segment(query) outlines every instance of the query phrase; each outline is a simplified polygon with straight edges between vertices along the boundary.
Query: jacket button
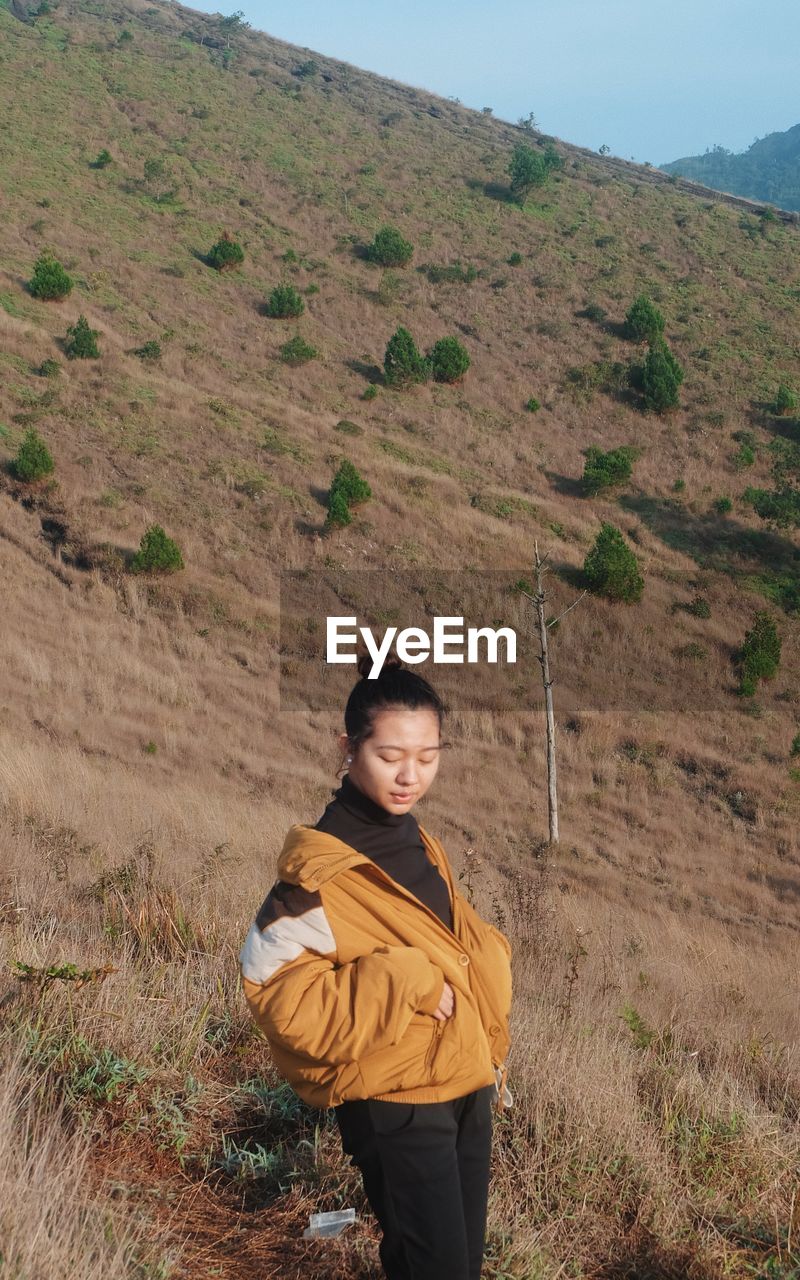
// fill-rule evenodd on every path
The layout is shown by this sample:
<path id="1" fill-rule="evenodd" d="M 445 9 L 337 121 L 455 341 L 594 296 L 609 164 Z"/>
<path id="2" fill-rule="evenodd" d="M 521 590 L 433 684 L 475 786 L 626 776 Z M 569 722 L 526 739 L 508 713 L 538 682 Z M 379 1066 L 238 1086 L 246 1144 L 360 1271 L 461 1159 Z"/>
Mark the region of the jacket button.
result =
<path id="1" fill-rule="evenodd" d="M 465 953 L 461 953 L 459 956 L 459 963 L 463 966 L 469 965 L 469 956 Z"/>

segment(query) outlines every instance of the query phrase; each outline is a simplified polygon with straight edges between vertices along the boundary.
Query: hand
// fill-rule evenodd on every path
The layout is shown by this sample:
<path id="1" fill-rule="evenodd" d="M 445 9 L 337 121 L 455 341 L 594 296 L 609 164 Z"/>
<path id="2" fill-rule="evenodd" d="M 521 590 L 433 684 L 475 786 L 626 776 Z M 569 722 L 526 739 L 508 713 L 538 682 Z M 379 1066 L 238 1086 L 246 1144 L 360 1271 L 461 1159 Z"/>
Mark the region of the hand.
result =
<path id="1" fill-rule="evenodd" d="M 449 983 L 445 980 L 443 991 L 437 1008 L 434 1012 L 433 1016 L 439 1020 L 444 1020 L 452 1015 L 454 1006 L 454 993 L 453 989 Z"/>

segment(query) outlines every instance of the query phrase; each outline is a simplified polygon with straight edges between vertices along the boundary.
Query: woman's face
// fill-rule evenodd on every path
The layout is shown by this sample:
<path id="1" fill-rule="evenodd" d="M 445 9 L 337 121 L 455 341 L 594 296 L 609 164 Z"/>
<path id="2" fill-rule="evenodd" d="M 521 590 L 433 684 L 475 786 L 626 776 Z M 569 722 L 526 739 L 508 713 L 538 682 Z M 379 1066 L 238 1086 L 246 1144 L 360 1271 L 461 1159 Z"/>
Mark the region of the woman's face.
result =
<path id="1" fill-rule="evenodd" d="M 441 749 L 438 717 L 431 708 L 413 709 L 398 707 L 383 709 L 375 713 L 372 735 L 358 747 L 348 768 L 350 780 L 376 803 L 393 814 L 406 813 L 427 792 L 437 773 Z M 344 750 L 348 748 L 346 734 L 339 738 Z"/>

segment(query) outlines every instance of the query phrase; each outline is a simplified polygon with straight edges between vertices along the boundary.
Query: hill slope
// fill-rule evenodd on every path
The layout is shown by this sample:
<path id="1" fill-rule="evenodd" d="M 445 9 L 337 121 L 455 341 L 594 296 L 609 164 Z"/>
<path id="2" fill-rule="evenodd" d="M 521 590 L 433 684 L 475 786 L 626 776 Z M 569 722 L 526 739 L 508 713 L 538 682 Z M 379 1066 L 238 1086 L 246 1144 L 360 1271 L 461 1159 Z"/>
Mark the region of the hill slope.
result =
<path id="1" fill-rule="evenodd" d="M 33 424 L 54 452 L 56 486 L 29 490 L 4 470 L 0 492 L 0 560 L 6 592 L 0 702 L 0 938 L 8 962 L 117 969 L 76 989 L 51 981 L 38 1025 L 24 987 L 2 1045 L 20 1044 L 61 1095 L 94 1109 L 90 1164 L 108 1208 L 108 1179 L 128 1188 L 119 1219 L 141 1207 L 164 1274 L 253 1275 L 266 1255 L 281 1276 L 308 1273 L 299 1218 L 358 1193 L 336 1153 L 335 1133 L 289 1107 L 240 1006 L 234 956 L 290 821 L 315 821 L 336 781 L 333 741 L 351 678 L 322 664 L 322 614 L 352 610 L 383 624 L 448 613 L 530 626 L 514 582 L 530 573 L 533 539 L 552 551 L 552 613 L 578 595 L 581 566 L 603 519 L 621 526 L 647 581 L 639 606 L 586 597 L 554 635 L 562 845 L 548 851 L 538 668 L 532 655 L 509 686 L 476 672 L 431 672 L 453 708 L 445 733 L 453 745 L 419 819 L 443 840 L 473 888 L 478 904 L 515 939 L 516 1112 L 500 1132 L 489 1274 L 660 1275 L 746 1275 L 788 1252 L 796 1113 L 797 965 L 800 785 L 789 748 L 799 724 L 798 534 L 764 527 L 742 492 L 771 483 L 774 441 L 797 442 L 797 422 L 768 412 L 779 382 L 798 384 L 798 228 L 735 202 L 697 196 L 661 175 L 555 142 L 566 165 L 522 208 L 509 199 L 507 165 L 514 143 L 546 141 L 451 103 L 173 4 L 66 0 L 34 20 L 17 1 L 0 12 L 4 252 L 0 275 L 0 457 L 6 465 Z M 644 290 L 665 312 L 667 338 L 687 370 L 677 411 L 649 415 L 618 373 L 642 353 L 620 335 L 627 305 Z M 383 349 L 400 323 L 424 346 L 457 334 L 473 362 L 463 383 L 395 391 L 382 384 Z M 732 659 L 757 609 L 769 605 L 784 639 L 780 674 L 751 700 L 737 697 Z M 580 497 L 585 448 L 640 447 L 632 481 L 616 497 Z M 343 455 L 367 477 L 374 495 L 345 530 L 324 533 L 327 488 Z M 182 546 L 187 569 L 168 580 L 132 576 L 127 567 L 146 525 L 157 520 Z M 41 303 L 26 288 L 38 253 L 49 246 L 77 280 L 63 303 Z M 416 246 L 410 266 L 383 271 L 366 260 L 363 247 L 389 221 Z M 99 360 L 66 360 L 62 339 L 82 312 L 99 334 Z M 268 319 L 262 304 L 277 283 L 292 282 L 307 304 L 298 322 Z M 317 1266 L 365 1275 L 373 1242 L 367 1230 Z M 242 269 L 218 274 L 203 259 L 224 228 L 244 246 Z M 279 348 L 298 331 L 321 355 L 299 368 L 284 363 Z M 132 1239 L 106 1273 L 141 1275 L 146 1241 Z M 90 1276 L 90 1250 L 80 1264 L 36 1257 L 20 1270 Z M 116 1106 L 108 1048 L 130 1066 L 126 1107 Z M 265 1107 L 279 1166 L 257 1161 Z M 277 1201 L 245 1222 L 240 1198 L 251 1193 Z M 32 1200 L 18 1170 L 20 1241 Z M 148 340 L 162 345 L 158 361 L 135 354 Z M 286 1147 L 300 1125 L 307 1147 Z"/>
<path id="2" fill-rule="evenodd" d="M 769 202 L 787 210 L 800 210 L 800 124 L 785 131 L 772 133 L 754 142 L 744 153 L 734 153 L 718 145 L 701 155 L 682 158 L 660 166 L 664 172 L 689 178 L 721 191 Z"/>

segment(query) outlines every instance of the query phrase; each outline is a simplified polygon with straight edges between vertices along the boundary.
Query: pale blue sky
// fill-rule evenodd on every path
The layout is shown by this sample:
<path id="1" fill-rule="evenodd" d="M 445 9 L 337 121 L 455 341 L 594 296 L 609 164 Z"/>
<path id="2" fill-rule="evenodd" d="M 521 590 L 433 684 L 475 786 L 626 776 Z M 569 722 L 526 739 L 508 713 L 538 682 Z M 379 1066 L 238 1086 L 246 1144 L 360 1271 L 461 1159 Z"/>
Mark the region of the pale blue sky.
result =
<path id="1" fill-rule="evenodd" d="M 796 90 L 800 23 L 799 0 L 775 0 L 762 11 L 752 0 L 676 0 L 659 5 L 640 0 L 409 0 L 382 5 L 378 0 L 294 0 L 280 5 L 264 0 L 235 0 L 223 8 L 204 0 L 191 6 L 206 12 L 231 13 L 240 8 L 252 26 L 295 44 L 463 102 L 478 109 L 491 105 L 496 116 L 513 121 L 532 111 L 544 132 L 595 149 L 605 142 L 616 155 L 656 164 L 700 152 L 717 142 L 739 152 L 757 137 L 800 123 L 800 104 Z"/>

